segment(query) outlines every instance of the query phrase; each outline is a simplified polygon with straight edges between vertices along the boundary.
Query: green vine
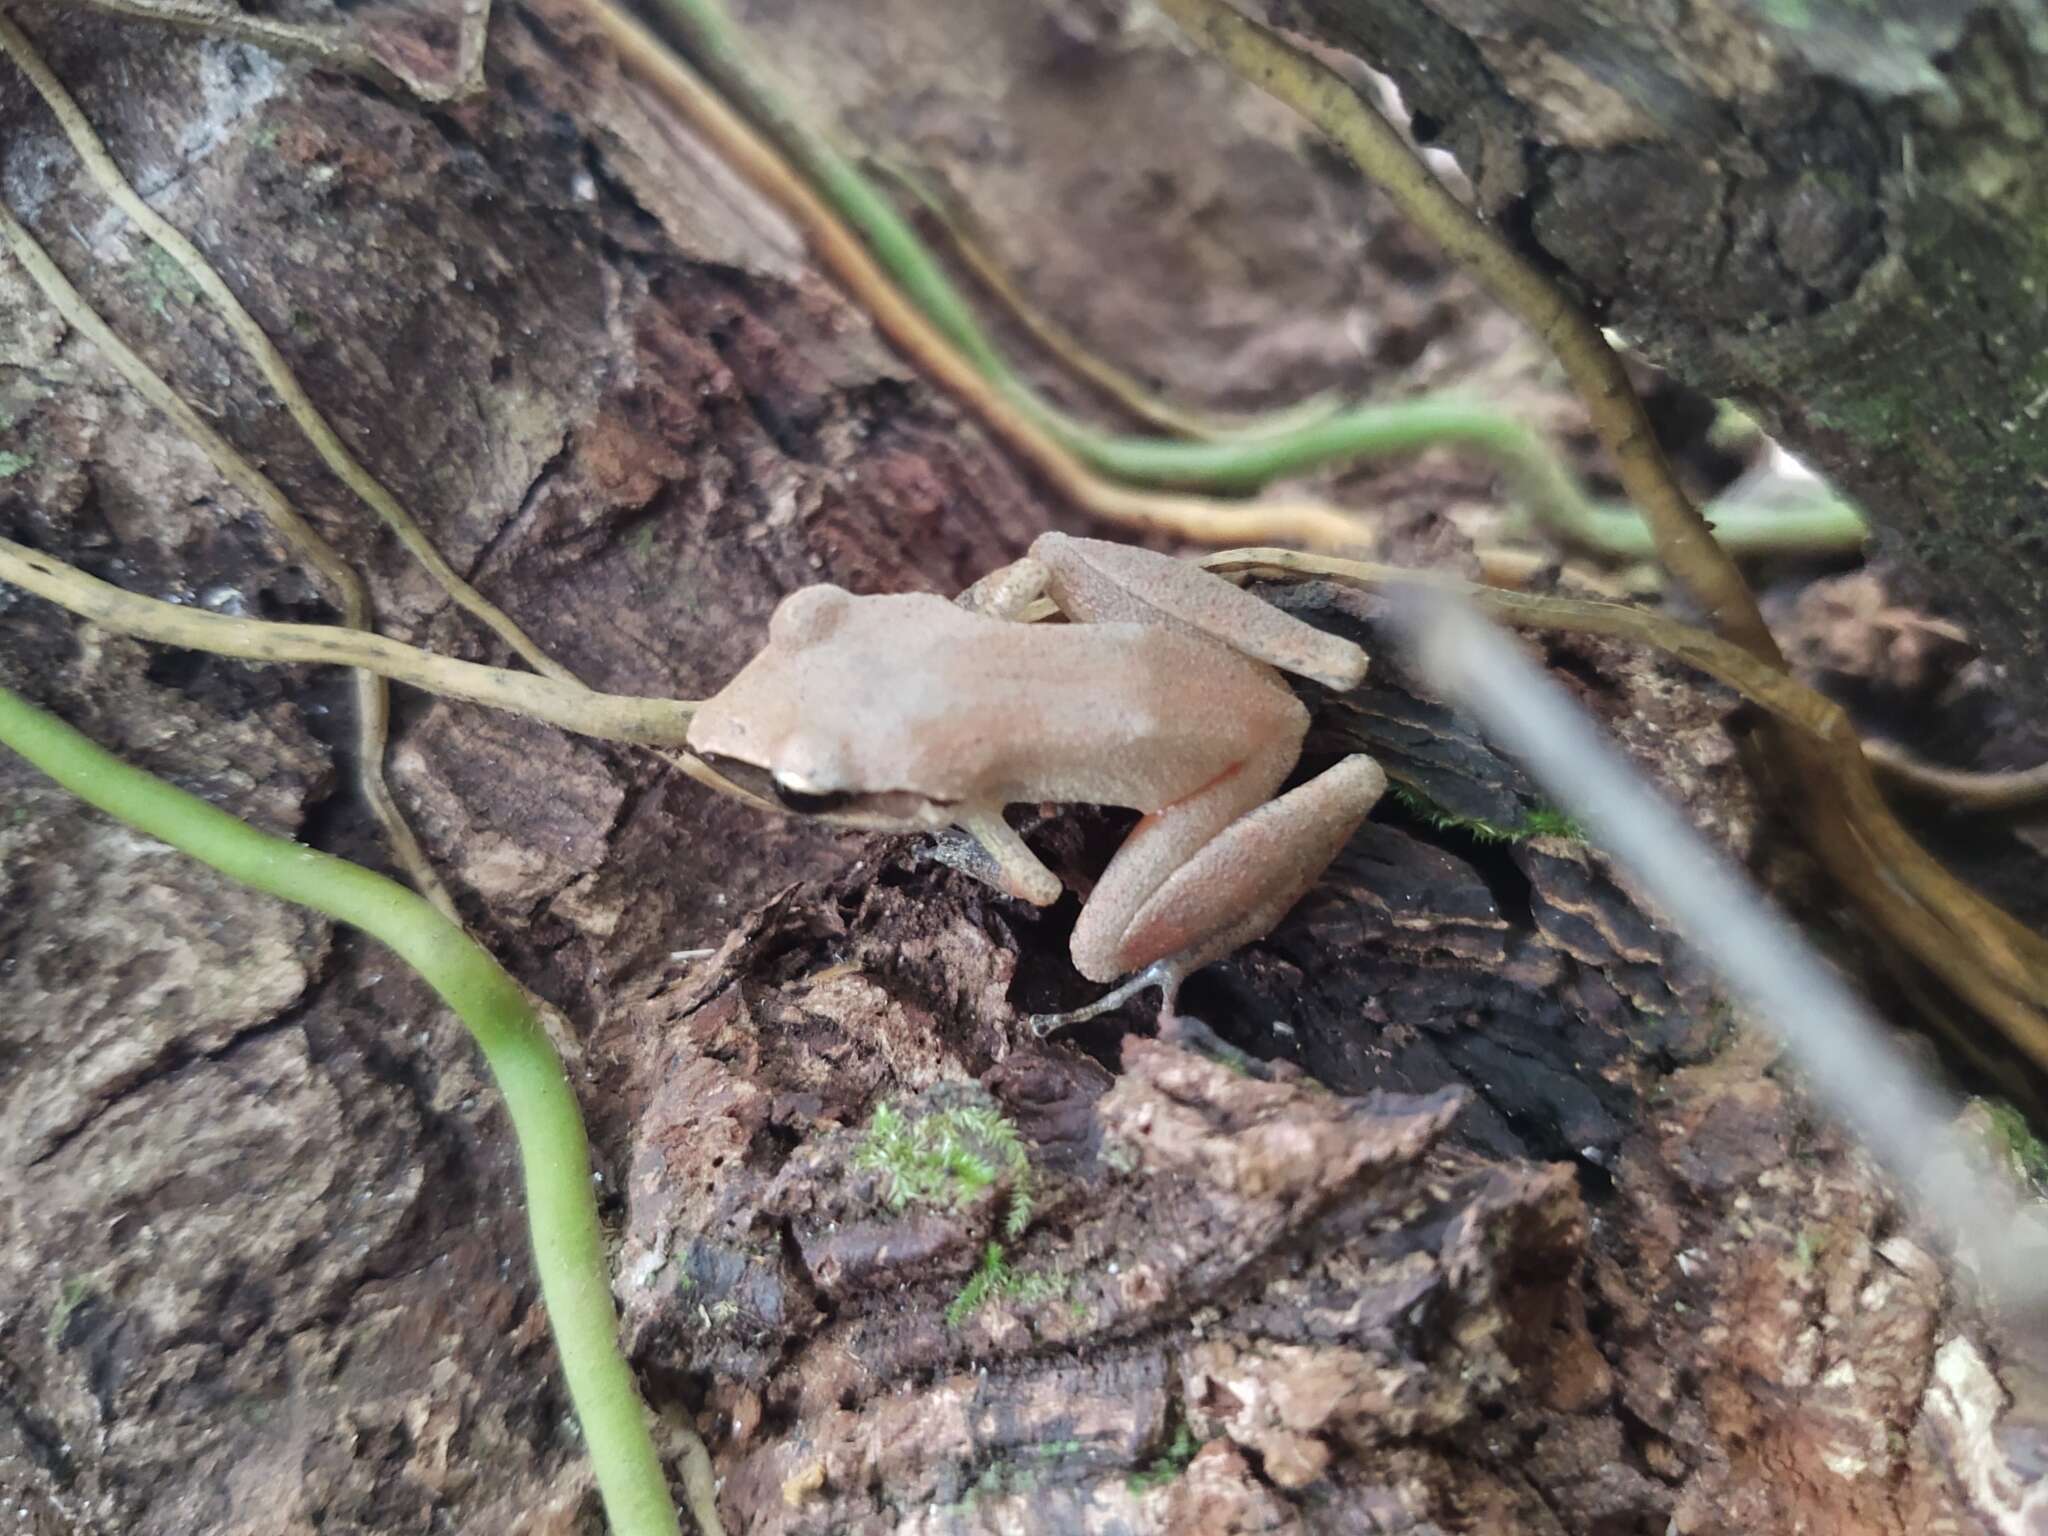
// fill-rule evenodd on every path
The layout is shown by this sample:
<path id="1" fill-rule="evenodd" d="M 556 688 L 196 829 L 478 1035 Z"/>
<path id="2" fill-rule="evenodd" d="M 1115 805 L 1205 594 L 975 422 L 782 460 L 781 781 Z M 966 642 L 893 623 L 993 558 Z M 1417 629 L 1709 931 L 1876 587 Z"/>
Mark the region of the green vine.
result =
<path id="1" fill-rule="evenodd" d="M 694 57 L 742 111 L 764 129 L 822 198 L 855 230 L 905 295 L 1007 401 L 1079 458 L 1108 475 L 1138 485 L 1245 493 L 1322 466 L 1448 446 L 1476 450 L 1495 464 L 1532 521 L 1566 544 L 1616 558 L 1643 558 L 1655 553 L 1655 544 L 1634 508 L 1600 504 L 1589 498 L 1540 435 L 1484 404 L 1437 398 L 1364 405 L 1277 430 L 1215 443 L 1112 434 L 1073 417 L 1043 397 L 1006 357 L 912 224 L 863 170 L 788 104 L 719 0 L 660 0 L 662 9 Z M 1861 548 L 1866 529 L 1855 506 L 1818 494 L 1812 502 L 1759 514 L 1731 508 L 1710 514 L 1723 547 L 1736 552 Z"/>
<path id="2" fill-rule="evenodd" d="M 484 949 L 427 901 L 396 882 L 328 854 L 259 831 L 229 814 L 122 761 L 56 718 L 0 687 L 0 743 L 18 753 L 60 786 L 134 829 L 197 859 L 232 879 L 361 929 L 409 964 L 467 1025 L 502 1094 L 519 1146 L 536 1272 L 570 1394 L 585 1437 L 611 1528 L 621 1536 L 678 1536 L 680 1525 L 637 1387 L 618 1346 L 616 1316 L 594 1198 L 586 1134 L 575 1096 L 541 1021 L 526 993 Z"/>

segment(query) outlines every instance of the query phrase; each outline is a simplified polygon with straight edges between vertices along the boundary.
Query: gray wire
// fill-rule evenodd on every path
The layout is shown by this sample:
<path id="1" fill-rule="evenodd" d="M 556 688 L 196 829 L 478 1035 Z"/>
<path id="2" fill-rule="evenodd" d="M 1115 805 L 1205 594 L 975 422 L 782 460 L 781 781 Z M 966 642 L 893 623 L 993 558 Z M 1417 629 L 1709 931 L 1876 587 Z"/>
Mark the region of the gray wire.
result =
<path id="1" fill-rule="evenodd" d="M 1693 947 L 1755 1024 L 1774 1035 L 1804 1074 L 1813 1095 L 1902 1183 L 1925 1222 L 1951 1239 L 1997 1302 L 2040 1316 L 2048 1315 L 2048 1228 L 2015 1221 L 2014 1204 L 1973 1171 L 1982 1164 L 1957 1128 L 1958 1105 L 1915 1070 L 1852 992 L 1756 887 L 1704 839 L 1634 770 L 1581 710 L 1504 635 L 1448 594 L 1417 589 L 1389 599 L 1397 629 L 1424 680 L 1479 723 L 1646 893 L 1661 916 Z"/>

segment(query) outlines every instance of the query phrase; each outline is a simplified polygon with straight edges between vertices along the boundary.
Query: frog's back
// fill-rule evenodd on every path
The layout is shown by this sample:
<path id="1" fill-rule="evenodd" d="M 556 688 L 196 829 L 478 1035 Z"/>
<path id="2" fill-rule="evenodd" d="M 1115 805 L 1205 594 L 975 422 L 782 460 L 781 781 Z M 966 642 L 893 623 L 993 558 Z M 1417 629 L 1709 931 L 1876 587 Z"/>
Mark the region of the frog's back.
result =
<path id="1" fill-rule="evenodd" d="M 932 597 L 947 613 L 869 608 L 861 619 L 896 634 L 899 663 L 879 685 L 889 701 L 875 716 L 900 722 L 899 740 L 871 742 L 877 756 L 862 770 L 882 782 L 914 784 L 933 798 L 1011 802 L 1037 800 L 1114 804 L 1154 812 L 1205 786 L 1243 760 L 1245 741 L 1305 732 L 1307 713 L 1273 671 L 1216 642 L 1160 626 L 1137 624 L 1021 624 L 981 617 Z"/>

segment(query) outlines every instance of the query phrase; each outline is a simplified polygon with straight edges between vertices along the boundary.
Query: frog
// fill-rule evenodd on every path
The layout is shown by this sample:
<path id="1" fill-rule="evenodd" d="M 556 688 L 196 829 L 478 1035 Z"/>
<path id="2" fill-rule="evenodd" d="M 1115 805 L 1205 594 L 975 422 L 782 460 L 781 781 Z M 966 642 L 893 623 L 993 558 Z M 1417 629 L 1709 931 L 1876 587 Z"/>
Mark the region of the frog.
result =
<path id="1" fill-rule="evenodd" d="M 1316 883 L 1386 790 L 1386 773 L 1370 754 L 1353 753 L 1282 793 L 1300 758 L 1311 712 L 1280 674 L 1294 673 L 1341 694 L 1361 684 L 1369 661 L 1360 645 L 1311 625 L 1194 563 L 1136 546 L 1049 531 L 1027 553 L 950 600 L 933 593 L 854 594 L 832 584 L 809 585 L 783 598 L 769 619 L 767 644 L 693 714 L 686 744 L 725 776 L 796 813 L 863 830 L 937 833 L 939 857 L 1012 897 L 1041 908 L 1058 901 L 1065 887 L 1003 816 L 1012 804 L 1079 803 L 1130 808 L 1141 814 L 1081 904 L 1068 947 L 1077 972 L 1114 989 L 1087 1007 L 1028 1019 L 1040 1036 L 1096 1016 L 1153 986 L 1160 990 L 1159 1036 L 1215 1049 L 1214 1032 L 1177 1008 L 1185 977 L 1267 935 Z M 1045 598 L 1065 622 L 1021 622 Z"/>

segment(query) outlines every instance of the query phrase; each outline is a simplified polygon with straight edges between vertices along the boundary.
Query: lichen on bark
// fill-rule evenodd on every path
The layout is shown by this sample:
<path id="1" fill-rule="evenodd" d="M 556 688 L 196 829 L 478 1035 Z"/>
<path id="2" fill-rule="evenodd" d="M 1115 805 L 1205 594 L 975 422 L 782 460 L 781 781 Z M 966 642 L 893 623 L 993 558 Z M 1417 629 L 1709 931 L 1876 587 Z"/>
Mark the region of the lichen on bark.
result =
<path id="1" fill-rule="evenodd" d="M 1273 8 L 1395 77 L 1421 128 L 1457 152 L 1471 172 L 1482 207 L 1644 354 L 1698 389 L 1740 401 L 1864 504 L 1885 549 L 2001 664 L 2017 711 L 2031 720 L 2048 702 L 2048 516 L 2048 118 L 2043 112 L 2048 36 L 2036 9 L 1999 0 L 1721 0 L 1679 8 L 1522 0 L 1289 0 Z"/>

